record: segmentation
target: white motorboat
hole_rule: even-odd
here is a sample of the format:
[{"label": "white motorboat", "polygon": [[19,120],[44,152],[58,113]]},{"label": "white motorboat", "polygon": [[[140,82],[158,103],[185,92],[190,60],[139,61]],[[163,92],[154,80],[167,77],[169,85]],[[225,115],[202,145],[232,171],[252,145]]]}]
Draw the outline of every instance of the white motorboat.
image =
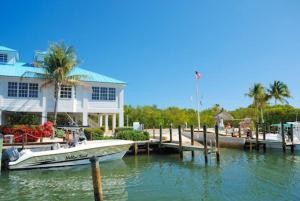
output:
[{"label": "white motorboat", "polygon": [[[284,132],[285,142],[289,144],[291,144],[291,136],[288,135],[287,132],[289,128],[293,125],[293,140],[294,150],[300,150],[300,122],[286,122],[288,123],[284,124]],[[273,127],[277,127],[277,133],[266,133],[266,141],[265,139],[266,146],[267,148],[276,149],[282,149],[282,137],[281,124],[274,124]],[[262,136],[259,137],[262,138]]]},{"label": "white motorboat", "polygon": [[[220,130],[219,133],[219,146],[222,147],[228,147],[232,148],[234,147],[239,148],[243,148],[245,144],[246,140],[245,138],[232,137],[230,133],[229,135],[225,130]],[[208,128],[207,131],[207,143],[210,144],[215,144],[215,130],[212,128]],[[204,139],[203,133],[203,129],[200,129],[200,131],[196,130],[194,132],[194,139],[197,141],[202,143]],[[190,138],[191,137],[190,132],[191,131],[186,131],[183,133],[186,137]]]},{"label": "white motorboat", "polygon": [[89,159],[93,156],[95,156],[101,161],[120,159],[123,157],[133,143],[132,141],[122,140],[99,140],[97,141],[84,141],[77,143],[72,147],[61,147],[60,144],[55,144],[53,150],[39,151],[34,151],[29,149],[25,149],[19,152],[15,149],[9,150],[7,154],[10,161],[8,164],[8,168],[11,170],[23,169],[44,168],[58,167],[79,165],[86,164],[90,163]]}]

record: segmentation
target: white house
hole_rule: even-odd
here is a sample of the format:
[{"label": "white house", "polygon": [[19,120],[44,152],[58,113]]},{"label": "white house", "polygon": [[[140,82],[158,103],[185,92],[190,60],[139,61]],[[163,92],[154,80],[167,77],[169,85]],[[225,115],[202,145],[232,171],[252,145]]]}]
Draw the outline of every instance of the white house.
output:
[{"label": "white house", "polygon": [[[0,125],[5,124],[4,120],[4,116],[10,112],[22,112],[37,113],[41,114],[41,123],[47,122],[47,113],[53,113],[54,109],[54,86],[42,87],[41,86],[45,80],[40,79],[34,74],[30,75],[26,72],[42,72],[44,68],[36,67],[29,63],[19,62],[19,56],[17,51],[6,47],[0,46]],[[87,76],[82,81],[86,83],[86,86],[65,86],[60,88],[60,95],[58,103],[58,112],[72,114],[81,118],[83,126],[89,126],[89,114],[95,114],[99,115],[99,122],[96,123],[100,126],[105,126],[107,131],[109,115],[113,116],[111,128],[116,128],[117,124],[117,114],[118,116],[118,126],[123,128],[124,120],[123,116],[124,94],[125,83],[121,81],[96,73],[76,67],[71,74],[83,74]],[[42,53],[37,51],[34,59],[41,59]],[[24,76],[25,72],[26,78]]]}]

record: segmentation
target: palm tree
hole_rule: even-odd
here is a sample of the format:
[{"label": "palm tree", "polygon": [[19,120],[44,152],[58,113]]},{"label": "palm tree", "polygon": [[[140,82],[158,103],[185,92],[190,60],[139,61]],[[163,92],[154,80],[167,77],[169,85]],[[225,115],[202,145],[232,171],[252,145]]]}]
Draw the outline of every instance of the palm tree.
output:
[{"label": "palm tree", "polygon": [[[252,107],[253,105],[256,109],[256,113],[258,114],[258,112],[259,111],[260,111],[261,121],[263,124],[264,122],[263,109],[266,105],[269,98],[269,97],[266,93],[265,88],[259,83],[255,83],[253,87],[248,90],[250,91],[246,94],[245,95],[253,99]],[[257,119],[258,121],[259,119],[258,115],[257,114]]]},{"label": "palm tree", "polygon": [[274,84],[270,84],[270,88],[268,89],[268,93],[270,96],[270,98],[274,98],[275,104],[276,105],[278,101],[282,103],[287,103],[288,105],[288,101],[284,98],[289,98],[291,97],[290,92],[287,85],[284,83],[280,81],[276,81],[276,80],[272,83]]},{"label": "palm tree", "polygon": [[44,72],[27,72],[23,75],[30,74],[34,74],[38,78],[45,80],[41,87],[41,88],[51,86],[49,85],[54,85],[54,96],[55,100],[54,109],[54,121],[53,123],[56,127],[57,119],[57,112],[58,102],[60,95],[60,88],[63,86],[67,86],[84,85],[80,80],[87,76],[85,75],[77,75],[71,74],[78,62],[76,56],[75,49],[71,46],[67,46],[63,43],[55,43],[50,45],[46,54],[43,62],[36,64],[42,68]]}]

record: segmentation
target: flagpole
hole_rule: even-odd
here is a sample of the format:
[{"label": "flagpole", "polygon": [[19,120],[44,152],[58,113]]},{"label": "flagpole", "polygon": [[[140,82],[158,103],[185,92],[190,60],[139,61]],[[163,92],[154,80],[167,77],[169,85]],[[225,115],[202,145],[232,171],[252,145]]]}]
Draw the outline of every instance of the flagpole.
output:
[{"label": "flagpole", "polygon": [[197,81],[197,78],[196,80],[196,90],[197,104],[197,113],[198,127],[198,131],[200,131],[200,110],[199,112],[200,108],[199,93],[199,86],[197,85],[199,85]]}]

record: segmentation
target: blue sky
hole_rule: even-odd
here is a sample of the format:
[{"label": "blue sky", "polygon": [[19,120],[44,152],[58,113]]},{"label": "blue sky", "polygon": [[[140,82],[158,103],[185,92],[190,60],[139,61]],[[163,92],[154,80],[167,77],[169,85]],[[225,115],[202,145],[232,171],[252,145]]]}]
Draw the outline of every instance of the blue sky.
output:
[{"label": "blue sky", "polygon": [[200,81],[200,91],[203,104],[201,110],[217,103],[228,109],[232,109],[249,105],[251,100],[244,96],[250,86],[256,82],[260,82],[267,86],[274,80],[281,80],[289,85],[293,98],[289,102],[294,106],[300,107],[300,7],[300,1],[296,0],[240,0],[216,1],[212,0],[202,1],[160,0],[92,1],[70,1],[52,0],[53,1],[5,1],[1,3],[0,45],[6,46],[19,50],[21,61],[32,61],[34,50],[45,50],[50,42],[62,41],[75,47],[82,67],[103,74],[128,82],[125,94],[126,104],[137,105],[156,105],[163,108],[170,106],[189,107],[195,107],[195,102],[191,101],[190,97],[195,95],[195,88],[194,71],[199,70],[203,75]]}]

